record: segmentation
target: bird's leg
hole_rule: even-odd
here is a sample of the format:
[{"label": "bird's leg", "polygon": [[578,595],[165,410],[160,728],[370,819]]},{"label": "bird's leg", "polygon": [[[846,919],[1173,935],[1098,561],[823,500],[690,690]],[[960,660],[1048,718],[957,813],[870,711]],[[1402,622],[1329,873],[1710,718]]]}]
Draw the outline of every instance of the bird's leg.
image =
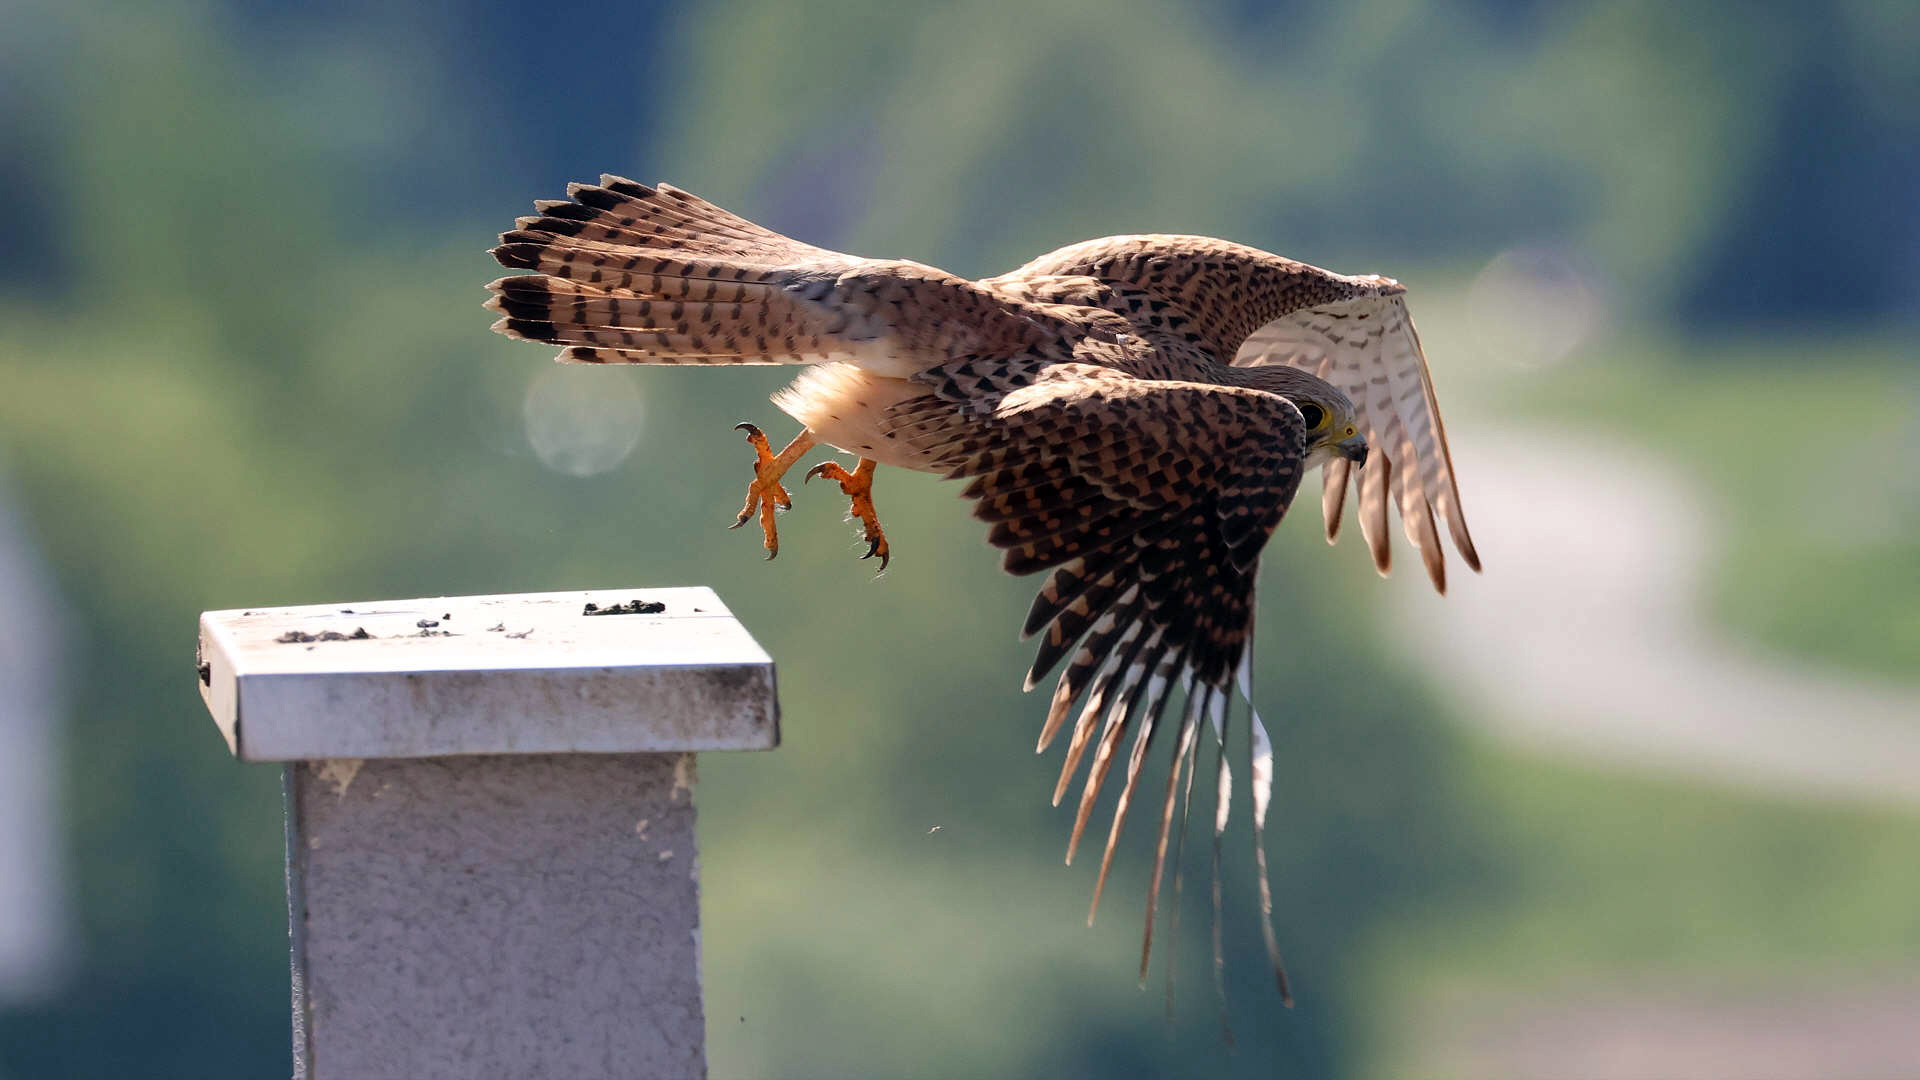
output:
[{"label": "bird's leg", "polygon": [[872,459],[861,458],[851,473],[835,461],[823,462],[810,469],[803,480],[810,481],[816,474],[839,482],[842,492],[851,498],[848,520],[858,517],[864,527],[864,539],[869,543],[869,549],[862,559],[878,556],[881,560],[881,571],[885,570],[890,559],[890,547],[877,517],[872,498],[872,479],[878,463]]},{"label": "bird's leg", "polygon": [[788,469],[816,443],[812,430],[804,429],[776,456],[763,432],[754,424],[742,422],[734,429],[745,431],[747,440],[756,451],[755,478],[750,484],[745,503],[736,520],[729,528],[740,528],[758,512],[764,535],[764,545],[769,561],[777,555],[779,546],[775,520],[776,511],[789,509],[793,502],[780,481]]}]

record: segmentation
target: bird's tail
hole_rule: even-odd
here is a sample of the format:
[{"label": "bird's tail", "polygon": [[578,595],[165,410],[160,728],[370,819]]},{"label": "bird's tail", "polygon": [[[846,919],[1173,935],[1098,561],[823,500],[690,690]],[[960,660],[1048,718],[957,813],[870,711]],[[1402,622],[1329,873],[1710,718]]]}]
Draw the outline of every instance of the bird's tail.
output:
[{"label": "bird's tail", "polygon": [[503,314],[492,328],[510,337],[564,346],[557,360],[575,363],[750,364],[809,363],[841,358],[851,326],[809,300],[830,282],[847,257],[787,238],[667,184],[652,187],[605,175],[598,185],[569,184],[570,199],[536,201],[537,215],[519,218],[491,253],[503,266],[536,272],[494,280],[486,306]]}]

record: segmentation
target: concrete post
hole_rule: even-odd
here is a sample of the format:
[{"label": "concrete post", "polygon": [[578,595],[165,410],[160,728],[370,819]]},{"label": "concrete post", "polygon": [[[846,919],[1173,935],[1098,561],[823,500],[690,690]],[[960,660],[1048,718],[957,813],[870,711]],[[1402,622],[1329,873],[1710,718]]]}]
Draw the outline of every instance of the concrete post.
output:
[{"label": "concrete post", "polygon": [[772,749],[778,739],[773,664],[709,588],[672,588],[453,598],[203,613],[198,664],[202,694],[235,755],[243,761],[284,761],[295,1078],[696,1077],[705,1076],[693,791],[695,751]]}]

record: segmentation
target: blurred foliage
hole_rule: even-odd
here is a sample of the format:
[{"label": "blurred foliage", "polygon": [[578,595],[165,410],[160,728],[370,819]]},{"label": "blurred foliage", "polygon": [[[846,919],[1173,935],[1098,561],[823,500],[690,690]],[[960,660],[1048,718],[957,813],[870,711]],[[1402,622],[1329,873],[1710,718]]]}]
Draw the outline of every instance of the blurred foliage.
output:
[{"label": "blurred foliage", "polygon": [[1920,961],[1920,866],[1912,859],[1913,815],[1710,790],[1664,778],[1624,778],[1617,772],[1538,759],[1473,738],[1453,764],[1477,794],[1474,824],[1491,836],[1510,872],[1505,889],[1442,899],[1372,937],[1363,964],[1379,994],[1361,1049],[1367,1074],[1381,1077],[1455,1075],[1433,1057],[1434,1038],[1503,1002],[1591,999],[1597,993],[1683,987],[1703,1001],[1865,983],[1903,984]]},{"label": "blurred foliage", "polygon": [[[1632,305],[1687,322],[1886,316],[1920,299],[1911,201],[1855,198],[1856,185],[1910,192],[1920,180],[1913,102],[1920,94],[1910,57],[1920,51],[1920,10],[1904,4],[1669,4],[1651,0],[1589,5],[1362,0],[1324,9],[1292,4],[1010,3],[977,0],[882,14],[864,5],[736,4],[725,17],[689,20],[695,68],[701,107],[670,112],[662,127],[688,185],[820,242],[940,261],[963,273],[1003,269],[1056,245],[1106,233],[1152,231],[1226,234],[1328,266],[1374,259],[1484,258],[1515,243],[1547,237],[1577,244],[1608,267]],[[1842,254],[1888,274],[1810,274],[1803,260]],[[805,119],[765,101],[805,101]]]},{"label": "blurred foliage", "polygon": [[[701,792],[709,1018],[715,1076],[1351,1074],[1392,1031],[1391,989],[1430,961],[1381,942],[1485,942],[1487,971],[1531,966],[1567,911],[1596,929],[1579,962],[1613,956],[1606,934],[1659,924],[1660,904],[1592,887],[1622,875],[1681,880],[1700,912],[1753,886],[1747,870],[1822,849],[1873,904],[1886,835],[1678,791],[1556,779],[1451,733],[1438,697],[1396,668],[1366,615],[1380,588],[1350,542],[1329,554],[1304,515],[1278,538],[1263,584],[1258,680],[1281,753],[1271,851],[1300,1008],[1282,1015],[1262,981],[1247,859],[1229,858],[1227,895],[1237,1054],[1221,1048],[1207,986],[1204,889],[1187,888],[1175,1019],[1131,986],[1148,831],[1135,824],[1095,931],[1079,925],[1093,867],[1059,868],[1068,815],[1044,806],[1058,757],[1026,754],[1042,702],[1016,692],[1027,649],[1011,639],[1033,582],[1004,579],[950,488],[920,475],[881,479],[895,568],[877,583],[855,559],[837,493],[802,489],[772,566],[748,535],[722,533],[749,461],[730,424],[778,421],[764,399],[782,372],[575,371],[567,379],[629,379],[648,406],[638,449],[621,470],[581,480],[545,470],[520,437],[521,396],[543,357],[486,333],[479,286],[499,271],[480,249],[531,200],[604,170],[679,183],[806,240],[985,274],[1088,235],[1153,230],[1217,233],[1345,269],[1479,263],[1510,244],[1547,237],[1603,265],[1634,317],[1704,328],[1725,322],[1889,325],[1916,295],[1913,7],[1356,2],[1329,9],[1263,4],[624,5],[552,17],[518,5],[66,5],[24,0],[0,37],[0,179],[20,207],[0,270],[0,465],[13,474],[77,627],[65,775],[83,954],[65,995],[0,1017],[0,1075],[256,1076],[286,1068],[286,975],[276,776],[230,762],[194,692],[188,660],[197,611],[237,606],[608,585],[713,583],[780,662],[787,745],[775,755],[706,758]],[[1810,401],[1851,403],[1781,365],[1696,423],[1703,381],[1621,420],[1750,486],[1763,459],[1822,480],[1804,451]],[[1766,615],[1728,611],[1788,647],[1894,659],[1911,646],[1860,640],[1799,582]],[[1609,377],[1613,401],[1682,368],[1745,364],[1740,346],[1671,351]],[[1876,563],[1831,559],[1845,589],[1913,564],[1911,522]],[[1822,915],[1912,941],[1913,929],[1826,892]],[[1852,415],[1820,425],[1823,463],[1860,451]],[[1688,835],[1653,827],[1698,799],[1712,821]],[[1753,407],[1785,413],[1777,440],[1750,430]],[[1773,577],[1777,546],[1733,551]],[[1690,863],[1702,846],[1725,851],[1725,875]],[[1805,845],[1755,849],[1780,822]],[[1870,395],[1882,369],[1866,366],[1842,383]],[[1765,883],[1789,900],[1818,887],[1798,878]],[[1846,257],[1852,273],[1807,274],[1810,263]],[[1729,928],[1777,926],[1761,911]],[[1246,852],[1244,813],[1227,850]]]}]

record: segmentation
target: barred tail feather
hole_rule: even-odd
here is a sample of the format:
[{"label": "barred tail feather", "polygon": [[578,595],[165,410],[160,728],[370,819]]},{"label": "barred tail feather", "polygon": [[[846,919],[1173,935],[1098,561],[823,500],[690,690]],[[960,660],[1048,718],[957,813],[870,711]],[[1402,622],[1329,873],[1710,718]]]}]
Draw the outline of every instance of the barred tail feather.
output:
[{"label": "barred tail feather", "polygon": [[599,185],[568,184],[568,200],[541,200],[534,204],[540,216],[520,219],[516,224],[519,229],[547,231],[580,239],[708,254],[720,254],[773,262],[791,259],[795,252],[808,247],[720,208],[685,191],[663,184],[655,188],[603,173]]},{"label": "barred tail feather", "polygon": [[884,333],[868,315],[821,302],[833,291],[836,274],[857,260],[792,240],[672,187],[650,188],[619,177],[603,176],[600,185],[569,185],[570,200],[537,201],[537,215],[519,218],[491,252],[503,266],[536,273],[499,279],[487,286],[494,294],[485,305],[504,314],[493,328],[509,337],[566,346],[558,359],[571,363],[722,364],[816,363],[857,357]]}]

